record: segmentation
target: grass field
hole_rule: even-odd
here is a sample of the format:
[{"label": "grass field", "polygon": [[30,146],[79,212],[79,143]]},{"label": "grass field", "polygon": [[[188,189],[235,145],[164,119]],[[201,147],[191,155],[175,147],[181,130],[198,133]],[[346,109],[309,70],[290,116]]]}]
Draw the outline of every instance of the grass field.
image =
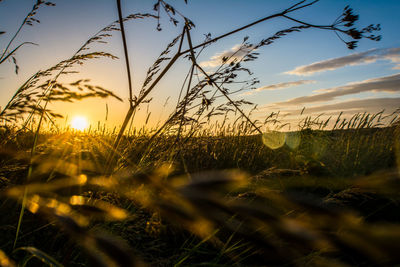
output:
[{"label": "grass field", "polygon": [[[177,140],[175,136],[163,136],[151,139],[147,134],[126,137],[122,140],[117,159],[111,162],[106,159],[113,139],[111,134],[70,132],[40,134],[36,146],[36,156],[30,157],[33,135],[28,132],[3,131],[0,170],[2,199],[1,250],[15,261],[30,266],[41,262],[77,266],[88,264],[110,266],[114,264],[122,266],[146,264],[159,266],[186,265],[296,265],[300,266],[321,265],[391,265],[399,262],[397,239],[400,235],[399,178],[397,163],[399,150],[398,135],[398,119],[388,126],[327,130],[304,129],[296,132],[286,133],[286,143],[274,150],[267,146],[273,138],[282,138],[274,134],[269,136],[214,133],[206,132]],[[21,202],[26,209],[19,226]],[[112,175],[105,173],[107,163]],[[17,226],[19,234],[16,241]]]}]

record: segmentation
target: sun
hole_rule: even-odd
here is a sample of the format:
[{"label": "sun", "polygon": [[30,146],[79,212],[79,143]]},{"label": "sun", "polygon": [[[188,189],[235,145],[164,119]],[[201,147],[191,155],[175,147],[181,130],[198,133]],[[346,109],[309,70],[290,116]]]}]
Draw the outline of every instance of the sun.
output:
[{"label": "sun", "polygon": [[77,130],[81,131],[85,130],[88,126],[88,122],[86,118],[82,116],[76,116],[71,120],[71,124],[70,122],[72,128]]}]

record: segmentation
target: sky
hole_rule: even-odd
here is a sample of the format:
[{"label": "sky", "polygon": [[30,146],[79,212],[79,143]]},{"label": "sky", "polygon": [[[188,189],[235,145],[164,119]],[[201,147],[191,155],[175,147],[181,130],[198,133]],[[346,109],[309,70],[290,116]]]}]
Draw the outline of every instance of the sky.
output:
[{"label": "sky", "polygon": [[[255,119],[263,119],[272,111],[280,111],[295,120],[299,120],[301,111],[305,107],[302,116],[324,114],[335,115],[343,111],[349,114],[366,111],[373,113],[385,109],[388,114],[400,107],[400,19],[398,15],[400,0],[322,0],[313,6],[295,12],[290,16],[313,24],[328,25],[340,15],[347,4],[361,17],[356,25],[359,29],[373,23],[381,25],[382,41],[361,40],[356,49],[351,50],[331,31],[309,29],[291,34],[257,50],[260,54],[257,60],[244,63],[254,74],[250,77],[239,77],[246,79],[254,77],[260,81],[253,90],[245,90],[232,95],[233,100],[245,99],[259,105],[253,115]],[[72,56],[83,43],[99,30],[117,19],[117,8],[114,0],[53,0],[55,7],[45,6],[40,8],[36,17],[41,22],[23,28],[11,47],[15,47],[22,42],[32,42],[39,45],[25,45],[15,54],[19,67],[19,74],[15,75],[13,62],[5,62],[0,65],[0,106],[4,107],[17,89],[33,74]],[[91,83],[109,89],[122,98],[123,102],[113,99],[91,99],[73,103],[59,103],[50,105],[66,117],[58,123],[65,124],[75,116],[86,116],[93,125],[106,120],[110,127],[120,125],[128,108],[128,87],[120,33],[116,32],[103,44],[93,45],[90,51],[105,51],[113,54],[120,59],[94,59],[74,69],[80,72],[59,78],[61,82],[71,82],[84,78],[89,78]],[[196,27],[191,30],[194,45],[200,43],[208,32],[215,37],[282,10],[298,2],[291,0],[221,0],[217,1],[201,0],[169,0],[170,5],[193,21]],[[183,23],[176,26],[169,22],[167,14],[161,13],[161,31],[157,31],[157,20],[152,18],[128,21],[125,25],[133,80],[133,91],[137,96],[148,69],[172,39],[181,32]],[[165,120],[176,105],[181,86],[191,62],[182,57],[149,96],[153,98],[151,103],[143,105],[134,120],[134,125],[142,126],[150,112],[151,125],[155,126]],[[283,18],[278,18],[261,23],[212,44],[203,51],[198,60],[203,68],[209,73],[218,68],[223,57],[233,54],[247,35],[249,43],[256,43],[278,31],[298,24]],[[0,31],[7,32],[0,36],[0,51],[2,51],[36,1],[28,0],[2,0],[0,4]],[[157,13],[153,10],[154,0],[122,0],[124,16],[134,13]]]}]

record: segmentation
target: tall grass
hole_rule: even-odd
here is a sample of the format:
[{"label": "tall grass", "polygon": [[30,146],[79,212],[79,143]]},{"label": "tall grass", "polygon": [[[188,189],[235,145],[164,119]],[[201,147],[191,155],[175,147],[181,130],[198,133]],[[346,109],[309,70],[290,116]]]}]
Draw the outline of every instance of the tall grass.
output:
[{"label": "tall grass", "polygon": [[[3,196],[6,201],[2,209],[11,208],[11,199],[22,201],[23,192],[27,189],[26,206],[30,213],[22,222],[21,233],[18,243],[40,249],[68,266],[85,261],[75,244],[62,245],[68,236],[84,249],[94,265],[118,261],[121,266],[145,260],[153,264],[194,264],[202,262],[227,265],[240,262],[244,264],[271,264],[319,262],[333,261],[350,264],[362,261],[370,263],[397,263],[397,253],[390,253],[396,246],[389,237],[397,234],[397,220],[392,211],[397,208],[396,147],[398,123],[386,127],[340,130],[318,130],[304,129],[286,134],[297,134],[301,139],[297,147],[290,147],[287,143],[274,150],[263,144],[261,135],[245,135],[241,132],[215,132],[211,135],[208,129],[193,136],[182,135],[184,146],[174,145],[177,136],[166,135],[151,139],[151,134],[135,135],[122,139],[113,175],[108,177],[102,175],[113,140],[111,136],[99,133],[50,133],[39,138],[36,155],[33,159],[33,171],[31,180],[28,184],[22,179],[30,156],[22,151],[31,145],[24,142],[33,137],[28,133],[18,135],[7,151],[16,151],[16,156],[2,158]],[[53,248],[36,242],[39,234],[47,235],[58,231],[57,227],[63,230],[53,240]],[[131,251],[126,243],[111,236],[104,236],[105,230],[123,237],[137,250]],[[7,233],[3,248],[8,253],[12,242]],[[16,214],[4,221],[3,225],[13,227]],[[246,169],[250,175],[236,171],[224,171],[228,169]],[[37,214],[44,215],[50,223],[36,219]],[[19,262],[22,253],[18,250],[13,258]],[[366,207],[357,205],[367,201],[372,202]],[[324,143],[329,150],[320,150]],[[119,253],[126,255],[122,262]],[[387,222],[394,224],[389,229]],[[366,241],[372,247],[365,247]]]}]

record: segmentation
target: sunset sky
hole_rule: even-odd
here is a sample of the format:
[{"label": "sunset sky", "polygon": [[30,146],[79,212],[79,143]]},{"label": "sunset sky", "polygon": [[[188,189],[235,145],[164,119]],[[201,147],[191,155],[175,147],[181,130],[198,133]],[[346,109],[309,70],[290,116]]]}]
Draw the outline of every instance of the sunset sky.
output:
[{"label": "sunset sky", "polygon": [[[256,61],[245,64],[260,81],[255,90],[240,92],[234,95],[234,99],[244,98],[259,105],[254,117],[261,119],[272,111],[288,112],[296,116],[305,107],[305,114],[337,114],[341,111],[353,112],[377,112],[384,109],[389,113],[400,107],[400,16],[400,0],[322,0],[313,6],[294,13],[291,16],[311,23],[329,25],[340,15],[347,4],[361,17],[355,26],[362,28],[371,24],[381,23],[382,41],[361,40],[355,50],[349,50],[332,31],[307,29],[299,33],[293,33],[259,50],[260,56]],[[14,72],[14,66],[10,61],[0,65],[0,106],[4,107],[12,95],[26,79],[39,70],[43,70],[71,56],[85,41],[102,28],[117,19],[117,9],[114,0],[52,0],[57,6],[40,8],[36,17],[42,23],[24,27],[13,47],[24,41],[34,42],[39,46],[27,45],[20,49],[16,55],[20,70],[18,76]],[[109,110],[108,125],[119,126],[128,107],[127,82],[120,35],[117,31],[107,44],[93,46],[91,51],[106,51],[118,56],[119,60],[99,59],[88,62],[78,69],[81,73],[71,75],[61,80],[70,82],[83,78],[90,78],[92,83],[111,90],[123,99],[123,103],[113,99],[93,99],[71,104],[56,104],[52,107],[70,118],[77,115],[87,117],[92,124],[105,120],[106,102]],[[187,6],[183,0],[173,0],[168,2],[197,25],[192,31],[194,44],[200,43],[204,38],[204,34],[210,33],[214,37],[282,10],[298,2],[291,0],[253,0],[249,1],[229,0],[189,0]],[[157,20],[149,18],[144,20],[134,20],[126,23],[126,29],[135,94],[139,91],[147,70],[170,41],[181,32],[182,23],[176,27],[169,22],[166,14],[162,13],[162,31],[156,31]],[[203,67],[210,72],[219,65],[223,56],[228,55],[240,44],[245,36],[249,36],[249,42],[256,43],[278,31],[298,24],[281,18],[264,22],[213,44],[204,51],[199,59]],[[188,59],[180,59],[151,95],[153,99],[148,108],[151,112],[152,125],[165,119],[175,106],[181,85],[190,65]],[[0,51],[4,49],[35,1],[29,0],[2,0],[0,4],[0,31],[7,31],[0,38]],[[122,0],[124,16],[133,13],[154,13],[153,6],[156,1],[148,0]],[[142,125],[147,108],[145,104],[135,120],[136,125]]]}]

